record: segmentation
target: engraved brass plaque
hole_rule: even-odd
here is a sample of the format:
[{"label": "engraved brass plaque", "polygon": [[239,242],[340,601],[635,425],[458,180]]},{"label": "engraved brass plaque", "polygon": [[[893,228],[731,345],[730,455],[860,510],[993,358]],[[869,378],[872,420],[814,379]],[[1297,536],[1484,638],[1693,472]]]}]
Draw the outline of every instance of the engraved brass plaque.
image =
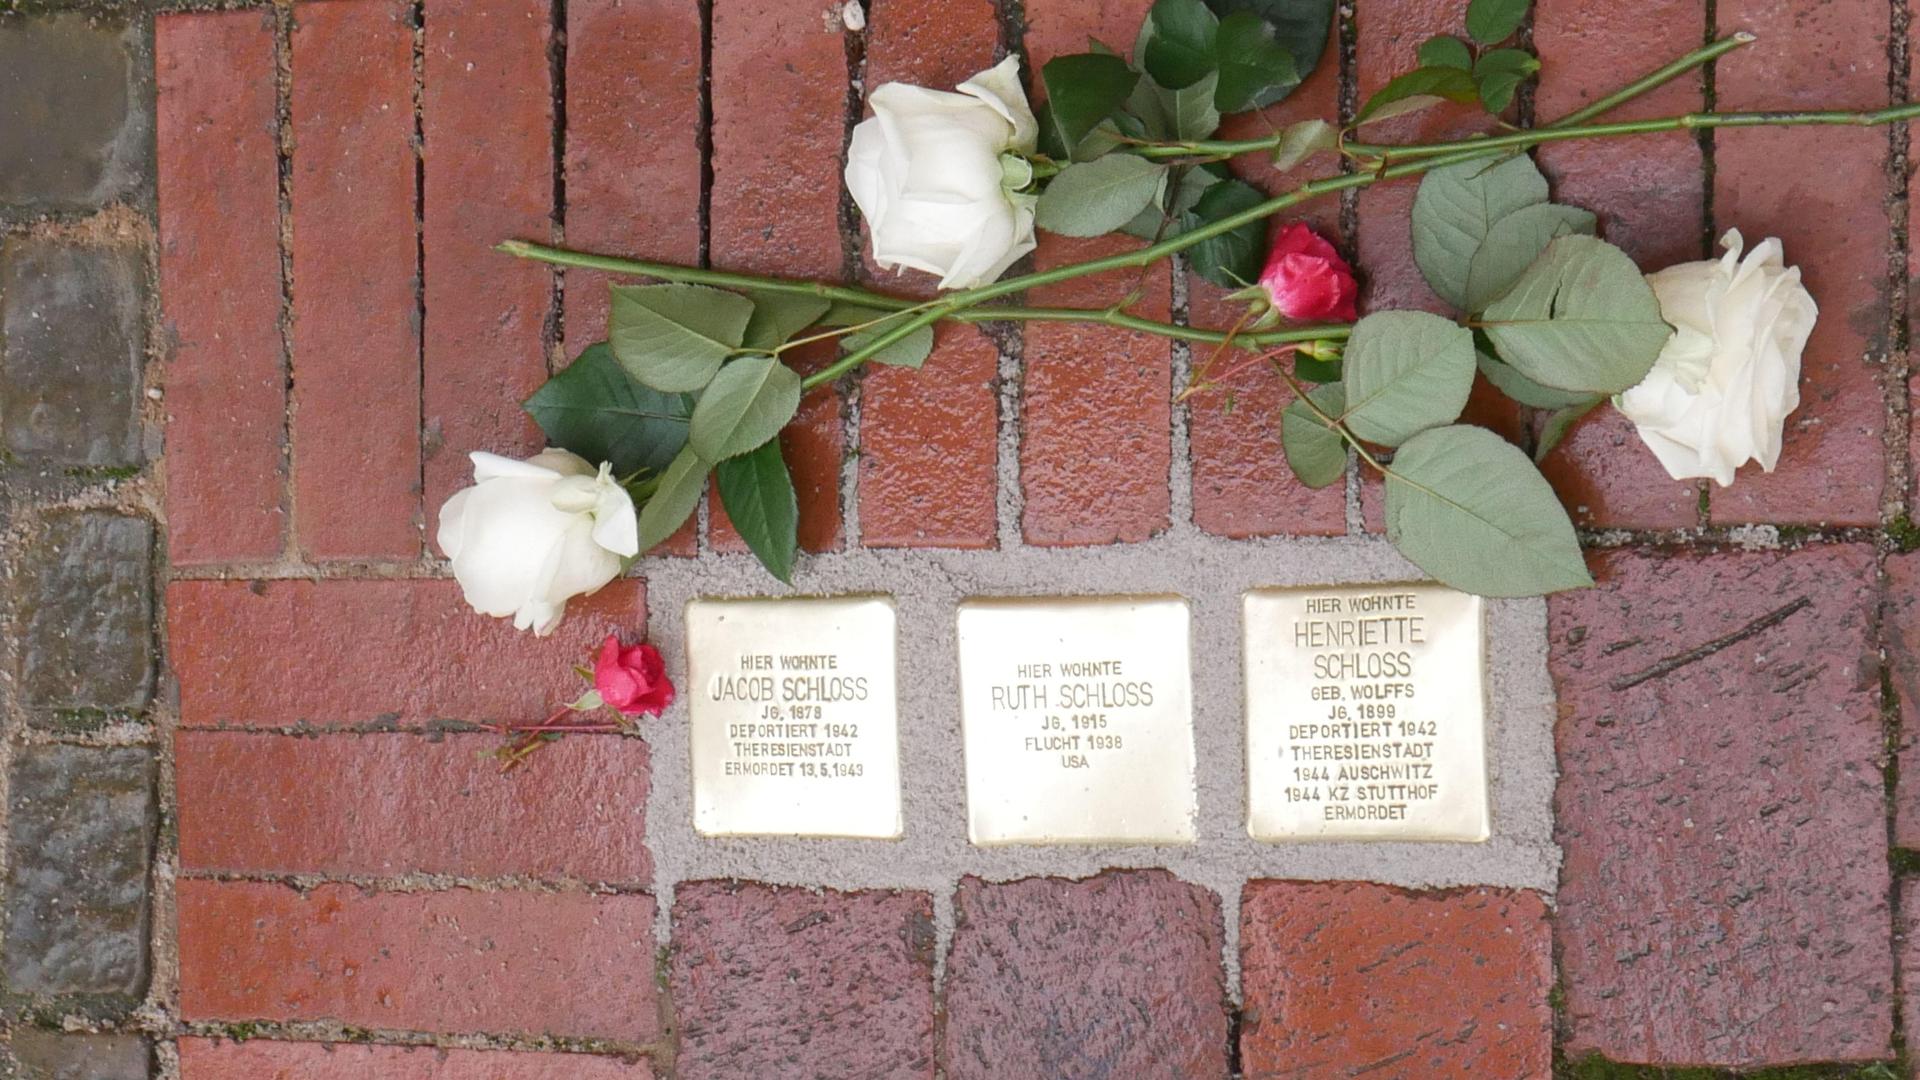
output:
[{"label": "engraved brass plaque", "polygon": [[813,599],[695,599],[686,610],[695,829],[707,836],[760,836],[898,838],[902,833],[897,707],[895,611],[887,596]]},{"label": "engraved brass plaque", "polygon": [[1187,843],[1195,837],[1196,801],[1191,703],[1190,616],[1187,601],[1174,597],[974,599],[959,605],[958,630],[970,839],[977,845],[1029,843]]},{"label": "engraved brass plaque", "polygon": [[1430,583],[1255,590],[1244,597],[1249,831],[1256,841],[1357,840],[1485,841],[1489,834],[1485,739],[1484,614],[1481,598]]}]

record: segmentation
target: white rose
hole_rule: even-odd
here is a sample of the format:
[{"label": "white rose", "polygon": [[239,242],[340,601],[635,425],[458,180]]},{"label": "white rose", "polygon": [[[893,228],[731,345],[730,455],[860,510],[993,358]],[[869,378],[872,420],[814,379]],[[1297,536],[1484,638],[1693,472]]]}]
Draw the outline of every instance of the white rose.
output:
[{"label": "white rose", "polygon": [[470,605],[487,616],[513,616],[515,626],[545,637],[558,625],[569,597],[594,592],[619,575],[639,549],[636,513],[629,494],[612,478],[610,465],[594,466],[566,450],[548,449],[524,462],[480,451],[471,454],[476,484],[453,494],[440,509],[437,538]]},{"label": "white rose", "polygon": [[1683,263],[1647,276],[1667,320],[1676,328],[1644,382],[1615,397],[1615,404],[1635,425],[1640,435],[1674,479],[1710,477],[1723,487],[1732,483],[1736,469],[1751,458],[1771,473],[1780,455],[1785,418],[1799,405],[1800,357],[1819,312],[1796,267],[1785,267],[1780,240],[1769,237],[1742,259],[1743,238],[1736,229],[1721,238],[1727,253],[1719,260]]},{"label": "white rose", "polygon": [[870,95],[874,115],[855,126],[844,178],[853,197],[870,226],[874,258],[883,268],[911,267],[941,276],[941,288],[966,288],[994,280],[1016,260],[1034,248],[1034,197],[1013,192],[1031,176],[1015,176],[1003,184],[1003,153],[1032,154],[1036,145],[1037,125],[1019,81],[1017,57],[1010,57],[957,87],[958,93],[931,90],[901,83],[885,83]]}]

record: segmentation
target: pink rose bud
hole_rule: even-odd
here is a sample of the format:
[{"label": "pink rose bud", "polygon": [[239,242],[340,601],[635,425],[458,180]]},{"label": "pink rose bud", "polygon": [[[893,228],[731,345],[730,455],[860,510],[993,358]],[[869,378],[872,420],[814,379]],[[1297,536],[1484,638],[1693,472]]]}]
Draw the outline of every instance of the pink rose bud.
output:
[{"label": "pink rose bud", "polygon": [[1350,266],[1330,243],[1307,225],[1295,222],[1282,226],[1273,236],[1268,258],[1258,283],[1275,310],[1291,320],[1304,322],[1327,321],[1353,322],[1357,317],[1357,284]]},{"label": "pink rose bud", "polygon": [[626,715],[660,715],[675,698],[675,688],[666,676],[663,659],[657,648],[647,643],[623,648],[616,635],[609,634],[602,644],[594,665],[594,685],[604,704]]}]

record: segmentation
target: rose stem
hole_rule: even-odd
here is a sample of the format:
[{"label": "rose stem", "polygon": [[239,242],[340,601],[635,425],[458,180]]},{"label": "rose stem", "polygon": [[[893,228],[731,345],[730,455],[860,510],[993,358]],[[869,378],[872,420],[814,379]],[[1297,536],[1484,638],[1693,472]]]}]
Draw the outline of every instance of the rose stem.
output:
[{"label": "rose stem", "polygon": [[[1304,201],[1349,188],[1367,186],[1380,180],[1416,175],[1435,167],[1485,156],[1494,147],[1475,143],[1471,149],[1451,151],[1428,159],[1318,180],[1229,217],[1141,249],[1009,279],[954,293],[931,305],[895,299],[855,288],[678,266],[672,264],[571,252],[514,239],[497,246],[505,253],[561,265],[654,277],[669,281],[753,288],[919,313],[901,324],[805,379],[807,388],[834,380],[918,328],[944,318],[972,321],[1024,320],[1093,322],[1195,341],[1219,343],[1228,335],[1146,320],[1111,309],[978,307],[983,301],[1105,270],[1143,267],[1201,242]],[[1540,130],[1519,133],[1514,146],[1532,145],[1524,139],[1590,119],[1752,40],[1752,36],[1741,32],[1689,53]],[[1298,341],[1345,338],[1347,326],[1267,332],[1240,339],[1252,347]],[[1644,121],[1628,134],[1677,128],[1676,122],[1663,129],[1658,121]],[[1273,141],[1258,140],[1254,150]]]}]

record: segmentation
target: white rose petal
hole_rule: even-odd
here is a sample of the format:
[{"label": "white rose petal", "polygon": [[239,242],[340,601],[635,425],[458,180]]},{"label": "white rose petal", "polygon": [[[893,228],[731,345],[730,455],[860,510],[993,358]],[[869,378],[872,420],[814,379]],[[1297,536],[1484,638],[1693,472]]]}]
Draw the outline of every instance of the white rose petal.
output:
[{"label": "white rose petal", "polygon": [[622,573],[626,560],[638,554],[637,521],[630,495],[613,479],[609,465],[595,466],[565,450],[549,449],[524,461],[481,452],[472,453],[476,483],[452,495],[440,509],[437,542],[450,561],[467,603],[486,615],[513,618],[515,626],[545,637],[558,625],[569,597],[594,592]]},{"label": "white rose petal", "polygon": [[1726,253],[1720,260],[1685,263],[1647,276],[1666,320],[1676,328],[1645,381],[1615,398],[1615,405],[1629,418],[1670,475],[1677,479],[1708,477],[1723,487],[1732,484],[1737,467],[1752,459],[1770,473],[1778,463],[1785,419],[1799,404],[1800,357],[1819,313],[1796,268],[1785,266],[1781,241],[1770,237],[1742,257],[1743,239],[1736,229],[1722,237]]},{"label": "white rose petal", "polygon": [[1028,155],[1035,149],[1037,125],[1019,82],[1017,57],[1010,57],[948,92],[889,82],[876,89],[870,98],[874,114],[855,127],[844,177],[849,191],[869,224],[875,260],[886,269],[908,267],[940,275],[942,288],[967,288],[993,280],[1035,246],[1032,198],[1006,190],[1000,156],[1009,151]]}]

